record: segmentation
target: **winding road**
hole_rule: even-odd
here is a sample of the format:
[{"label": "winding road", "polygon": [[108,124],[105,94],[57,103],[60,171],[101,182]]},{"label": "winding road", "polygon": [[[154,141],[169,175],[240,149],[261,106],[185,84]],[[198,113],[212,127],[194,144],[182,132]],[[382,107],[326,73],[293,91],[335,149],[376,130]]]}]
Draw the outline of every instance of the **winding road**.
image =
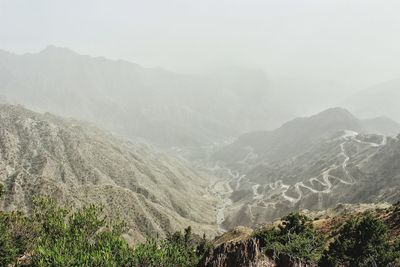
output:
[{"label": "winding road", "polygon": [[[254,220],[253,208],[263,204],[264,207],[273,206],[278,202],[267,202],[265,198],[267,197],[265,191],[267,187],[271,190],[280,193],[282,198],[294,205],[303,198],[303,190],[306,189],[318,195],[318,205],[322,207],[322,195],[331,192],[333,185],[331,181],[333,179],[338,181],[346,185],[354,185],[355,179],[351,174],[348,168],[348,164],[350,160],[350,156],[346,150],[346,144],[352,141],[377,148],[387,145],[387,137],[382,135],[382,139],[380,143],[369,142],[357,139],[359,133],[345,130],[343,135],[337,139],[344,141],[339,144],[340,151],[336,157],[344,159],[339,163],[333,164],[324,170],[319,176],[307,179],[310,185],[306,185],[305,182],[298,182],[293,185],[288,185],[279,180],[269,184],[263,185],[251,182],[246,176],[233,171],[228,168],[215,165],[214,170],[224,171],[226,178],[212,182],[208,188],[208,191],[219,199],[220,203],[217,207],[216,221],[220,231],[225,231],[222,226],[225,219],[226,209],[233,204],[230,198],[234,191],[240,190],[241,185],[245,182],[251,185],[252,196],[247,205],[250,218]],[[331,174],[333,170],[337,170],[339,168],[343,169],[344,177],[340,178]],[[288,195],[288,192],[292,187],[297,196],[295,197]],[[317,189],[312,186],[316,183],[322,185],[323,189]],[[370,157],[379,151],[377,150],[368,157]],[[235,184],[234,189],[230,184]]]}]

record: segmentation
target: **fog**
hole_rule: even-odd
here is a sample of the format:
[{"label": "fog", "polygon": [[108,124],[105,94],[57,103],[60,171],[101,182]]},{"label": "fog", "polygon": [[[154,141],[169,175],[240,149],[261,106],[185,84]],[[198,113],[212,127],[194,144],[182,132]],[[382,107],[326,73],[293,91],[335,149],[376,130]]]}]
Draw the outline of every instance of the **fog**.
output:
[{"label": "fog", "polygon": [[0,48],[20,53],[38,51],[50,44],[67,47],[85,54],[125,59],[146,66],[157,66],[181,72],[205,72],[232,65],[263,69],[272,78],[290,77],[315,82],[328,81],[347,91],[356,91],[373,84],[398,77],[400,66],[400,39],[398,35],[400,24],[398,13],[400,3],[396,1],[359,0],[355,1],[290,1],[220,0],[190,1],[180,0],[164,1],[160,0],[140,1],[55,1],[49,0],[27,1],[14,1],[0,0]]},{"label": "fog", "polygon": [[[363,118],[386,116],[400,121],[400,111],[397,105],[400,72],[400,19],[398,12],[400,5],[399,1],[318,1],[265,1],[245,0],[163,1],[159,0],[139,1],[55,1],[49,0],[27,1],[12,1],[0,0],[0,50],[14,53],[13,58],[6,56],[4,60],[0,95],[16,103],[21,103],[38,110],[97,121],[101,113],[101,121],[114,124],[117,116],[125,126],[126,118],[144,115],[143,122],[148,125],[144,110],[151,110],[154,121],[148,132],[161,124],[171,125],[171,120],[181,120],[175,131],[182,133],[190,130],[179,126],[188,125],[197,132],[213,130],[206,135],[218,135],[222,132],[234,132],[233,137],[243,132],[276,128],[287,120],[299,116],[311,115],[331,107],[343,106]],[[358,93],[371,86],[376,88],[367,94]],[[166,115],[162,109],[164,104],[172,114]],[[106,116],[99,111],[107,104]],[[134,134],[144,130],[138,126]],[[136,110],[132,110],[132,103],[137,103]],[[69,102],[59,95],[70,98]],[[182,115],[183,110],[191,114]]]}]

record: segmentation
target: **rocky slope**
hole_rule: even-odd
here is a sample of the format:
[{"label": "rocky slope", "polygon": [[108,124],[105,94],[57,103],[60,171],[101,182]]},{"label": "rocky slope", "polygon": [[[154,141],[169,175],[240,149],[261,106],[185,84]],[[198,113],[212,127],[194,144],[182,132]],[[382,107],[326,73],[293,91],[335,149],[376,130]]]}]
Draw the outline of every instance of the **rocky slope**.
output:
[{"label": "rocky slope", "polygon": [[6,186],[6,194],[1,203],[1,207],[6,210],[21,209],[29,211],[34,195],[49,195],[62,202],[80,206],[89,202],[104,205],[106,213],[115,218],[120,218],[129,223],[132,242],[142,241],[146,234],[162,234],[191,225],[197,233],[216,233],[214,208],[217,200],[205,191],[208,181],[208,176],[193,170],[188,163],[169,157],[146,144],[129,142],[118,139],[92,125],[80,121],[63,119],[49,114],[38,114],[20,106],[0,105],[0,182]]},{"label": "rocky slope", "polygon": [[225,166],[231,173],[230,177],[223,181],[226,204],[224,214],[223,228],[230,228],[240,225],[256,225],[280,217],[290,211],[305,209],[321,209],[331,207],[339,203],[352,203],[388,201],[394,203],[400,199],[400,186],[398,182],[400,175],[399,163],[400,149],[400,142],[397,138],[374,134],[363,134],[366,130],[366,125],[348,112],[341,109],[332,109],[309,118],[297,119],[286,124],[275,131],[263,133],[254,133],[243,136],[214,155],[217,165]]}]

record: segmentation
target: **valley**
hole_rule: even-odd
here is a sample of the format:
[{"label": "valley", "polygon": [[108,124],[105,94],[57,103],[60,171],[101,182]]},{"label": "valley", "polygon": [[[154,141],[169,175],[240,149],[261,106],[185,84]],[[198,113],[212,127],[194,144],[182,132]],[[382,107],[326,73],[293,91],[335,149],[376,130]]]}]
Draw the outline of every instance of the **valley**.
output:
[{"label": "valley", "polygon": [[[274,219],[287,212],[302,209],[324,209],[339,203],[370,201],[375,198],[371,195],[365,195],[354,198],[343,195],[343,190],[349,191],[354,190],[354,194],[363,186],[365,177],[360,173],[370,161],[385,150],[389,141],[391,147],[397,138],[378,134],[362,134],[352,130],[342,130],[337,132],[333,131],[331,136],[313,143],[301,153],[283,162],[257,163],[259,155],[255,154],[255,149],[251,147],[244,148],[247,152],[242,154],[243,159],[237,159],[236,163],[229,162],[217,161],[223,168],[228,177],[212,184],[213,193],[219,195],[222,203],[218,212],[225,216],[219,216],[218,221],[228,229],[239,225],[254,226]],[[380,201],[386,201],[385,193],[379,195]],[[310,157],[311,154],[321,155],[322,158]],[[310,167],[301,169],[305,164]],[[388,187],[387,198],[390,194]]]},{"label": "valley", "polygon": [[[290,111],[285,113],[274,102],[274,93],[264,73],[254,70],[233,69],[211,75],[182,75],[160,69],[144,68],[137,64],[82,55],[69,49],[50,46],[38,53],[19,55],[0,51],[0,93],[3,102],[20,103],[32,109],[90,121],[121,139],[132,141],[135,152],[140,147],[149,147],[148,152],[141,148],[139,154],[146,153],[145,157],[122,156],[125,162],[142,160],[139,172],[135,171],[137,167],[104,175],[103,166],[96,166],[88,172],[77,172],[76,167],[70,167],[76,178],[88,173],[96,179],[88,181],[98,187],[105,183],[115,184],[129,195],[133,189],[146,199],[146,208],[141,208],[144,217],[164,218],[162,214],[152,215],[154,211],[164,210],[164,205],[184,218],[179,225],[206,218],[206,232],[213,235],[239,225],[253,226],[279,217],[290,211],[304,209],[324,209],[340,202],[383,201],[395,201],[399,195],[394,191],[397,168],[392,165],[393,157],[387,156],[396,153],[397,145],[394,133],[400,132],[400,125],[383,114],[372,114],[377,117],[359,118],[344,108],[331,108],[311,116],[294,118]],[[43,155],[43,150],[32,146],[27,148],[35,160],[24,157],[18,159],[26,175],[33,176],[40,163],[47,167],[48,155]],[[45,174],[60,177],[62,183],[86,183],[84,177],[69,182],[68,174],[56,169],[65,163],[60,160]],[[190,188],[195,181],[194,202],[200,202],[200,209],[181,203],[182,190],[187,190],[183,183]],[[19,197],[8,196],[7,205],[11,207],[27,207],[23,190],[17,189]],[[393,173],[373,173],[370,166],[372,162],[390,164]],[[167,233],[158,221],[142,228],[156,232]],[[10,164],[4,164],[5,173],[11,174],[15,171]],[[161,155],[150,151],[162,151],[167,162],[157,159]],[[67,160],[73,160],[76,154],[68,152]],[[90,153],[83,164],[92,161]],[[96,196],[94,201],[109,201]],[[367,186],[378,181],[381,186]],[[369,192],[374,188],[379,188],[379,193]],[[196,196],[205,196],[205,200],[199,200]],[[160,197],[159,189],[167,194]],[[63,69],[52,69],[55,64]],[[43,136],[30,137],[33,141]],[[96,143],[90,149],[98,150]],[[168,176],[167,180],[154,178]],[[389,92],[394,85],[390,82]],[[60,181],[49,179],[56,184]],[[175,190],[168,189],[174,184]],[[215,103],[226,103],[219,106]]]},{"label": "valley", "polygon": [[[333,110],[318,116],[328,116],[322,120],[329,122],[329,116],[335,117],[325,133],[320,133],[305,143],[301,135],[288,137],[303,141],[294,154],[275,161],[273,154],[265,154],[257,146],[245,144],[228,154],[234,157],[221,158],[222,152],[235,146],[237,141],[201,148],[197,153],[193,146],[188,153],[184,148],[175,148],[169,156],[144,143],[139,142],[125,143],[79,121],[63,121],[49,114],[40,115],[16,106],[3,105],[2,159],[1,180],[5,182],[13,193],[6,196],[3,207],[7,209],[21,208],[29,210],[33,198],[25,181],[35,184],[37,190],[30,189],[35,195],[50,189],[49,194],[77,205],[87,202],[105,203],[111,214],[117,215],[116,210],[126,209],[127,205],[110,200],[108,195],[113,193],[129,201],[143,199],[143,204],[132,206],[134,214],[142,214],[134,220],[150,220],[145,226],[133,225],[132,236],[141,239],[144,233],[165,233],[185,224],[194,225],[195,231],[206,233],[213,236],[240,225],[252,227],[275,219],[289,212],[303,209],[318,210],[328,208],[339,203],[353,203],[375,201],[392,201],[399,197],[392,184],[381,183],[379,194],[361,193],[370,187],[371,179],[380,180],[383,174],[374,177],[365,171],[376,158],[386,154],[386,150],[398,147],[398,139],[384,135],[359,133],[363,126],[345,120],[355,120],[342,110]],[[94,142],[81,151],[58,150],[58,138],[67,146],[77,147],[78,142],[84,144],[91,139],[84,138],[80,131],[86,132]],[[10,134],[27,145],[23,149],[10,147]],[[288,150],[281,144],[294,142],[282,139],[280,144],[274,142],[270,145],[279,145],[277,149],[270,147],[278,155]],[[352,130],[341,130],[342,125],[355,125]],[[24,154],[12,162],[16,150]],[[292,127],[290,122],[275,131],[285,131],[284,127]],[[129,164],[118,170],[118,161]],[[101,158],[101,162],[91,163],[94,158]],[[303,119],[306,126],[312,118]],[[48,134],[54,137],[40,141]],[[106,157],[102,154],[107,151],[113,151]],[[106,171],[102,165],[113,166]],[[69,141],[73,136],[81,141]],[[127,213],[125,218],[131,219],[133,215]],[[146,157],[145,164],[140,157]],[[36,137],[27,138],[34,133]],[[96,191],[104,196],[95,195]],[[84,175],[86,180],[79,179]],[[268,139],[262,145],[268,144]]]},{"label": "valley", "polygon": [[320,0],[294,1],[227,0],[78,1],[14,1],[0,0],[0,267],[385,267],[400,267],[400,24],[400,1]]}]

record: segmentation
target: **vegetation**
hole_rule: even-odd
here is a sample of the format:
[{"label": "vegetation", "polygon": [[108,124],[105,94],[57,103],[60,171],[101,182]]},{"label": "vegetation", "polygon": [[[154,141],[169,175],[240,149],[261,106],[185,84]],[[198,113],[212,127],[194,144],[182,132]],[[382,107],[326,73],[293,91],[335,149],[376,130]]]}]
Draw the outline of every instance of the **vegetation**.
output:
[{"label": "vegetation", "polygon": [[315,231],[310,220],[304,215],[297,213],[292,213],[283,218],[283,223],[277,228],[264,229],[256,232],[255,236],[261,240],[261,245],[267,250],[272,250],[276,253],[284,253],[304,259],[309,261],[316,262],[320,259],[323,254],[325,246],[325,240],[323,236]]},{"label": "vegetation", "polygon": [[[0,211],[0,266],[15,265],[22,264],[28,266],[168,266],[195,266],[206,251],[210,247],[210,243],[205,237],[201,238],[192,234],[190,226],[183,233],[179,232],[169,235],[164,239],[156,239],[150,238],[144,243],[133,248],[122,238],[122,234],[126,229],[126,225],[120,222],[116,223],[108,220],[102,215],[102,209],[93,205],[86,206],[78,209],[73,209],[69,207],[61,207],[54,201],[44,198],[35,199],[32,215],[27,216],[19,212],[6,213]],[[0,184],[0,194],[2,188]],[[25,258],[21,263],[21,259]]]},{"label": "vegetation", "polygon": [[33,216],[34,222],[38,224],[38,236],[35,240],[34,251],[32,259],[32,265],[37,266],[128,266],[132,260],[132,252],[129,246],[121,237],[122,232],[124,229],[124,224],[115,224],[107,222],[101,215],[101,209],[92,205],[73,211],[71,209],[58,206],[55,202],[47,199],[39,199],[35,201],[35,207]]},{"label": "vegetation", "polygon": [[16,251],[14,247],[13,242],[11,235],[11,234],[4,221],[2,217],[0,220],[0,266],[6,266],[6,265],[14,260],[16,256]]},{"label": "vegetation", "polygon": [[4,213],[0,212],[0,266],[6,266],[8,263],[13,262],[18,255],[21,255],[28,251],[32,250],[32,245],[34,244],[35,234],[36,236],[35,225],[31,219],[25,216],[20,212]]},{"label": "vegetation", "polygon": [[384,222],[370,214],[366,214],[359,218],[352,219],[348,221],[340,228],[332,242],[327,249],[327,244],[323,236],[316,231],[313,227],[310,220],[304,215],[296,213],[292,213],[283,218],[283,223],[278,227],[260,230],[256,232],[255,236],[259,238],[262,246],[266,252],[271,251],[278,253],[283,253],[316,263],[318,262],[320,266],[352,266],[357,267],[368,266],[400,266],[400,237],[395,243],[389,241],[387,228]]},{"label": "vegetation", "polygon": [[177,232],[171,235],[168,235],[166,239],[162,240],[150,239],[144,244],[140,245],[135,248],[135,266],[181,266],[186,267],[196,266],[206,251],[211,248],[211,244],[204,236],[200,239],[193,236],[190,227],[185,229],[183,235],[181,232]]},{"label": "vegetation", "polygon": [[[51,200],[44,198],[34,199],[32,214],[28,216],[20,212],[0,212],[0,266],[16,265],[33,266],[103,266],[168,267],[180,266],[185,267],[196,266],[212,245],[206,238],[193,235],[190,227],[172,234],[168,234],[164,239],[148,238],[146,242],[131,248],[122,236],[127,226],[121,222],[113,222],[104,217],[101,208],[91,205],[76,209],[61,206]],[[400,238],[393,242],[389,241],[388,230],[384,222],[370,214],[347,221],[338,231],[328,247],[325,237],[315,230],[310,220],[304,215],[297,213],[292,213],[283,218],[282,224],[277,227],[256,231],[255,235],[266,252],[272,251],[276,254],[285,253],[314,263],[319,262],[319,266],[400,266]],[[4,189],[0,183],[0,197]]]},{"label": "vegetation", "polygon": [[370,213],[360,218],[352,219],[345,223],[338,233],[338,235],[325,253],[321,261],[322,266],[379,266],[388,266],[400,258],[400,242],[398,241],[393,245],[390,244],[388,237],[388,231],[386,225],[380,220],[374,217]]}]

